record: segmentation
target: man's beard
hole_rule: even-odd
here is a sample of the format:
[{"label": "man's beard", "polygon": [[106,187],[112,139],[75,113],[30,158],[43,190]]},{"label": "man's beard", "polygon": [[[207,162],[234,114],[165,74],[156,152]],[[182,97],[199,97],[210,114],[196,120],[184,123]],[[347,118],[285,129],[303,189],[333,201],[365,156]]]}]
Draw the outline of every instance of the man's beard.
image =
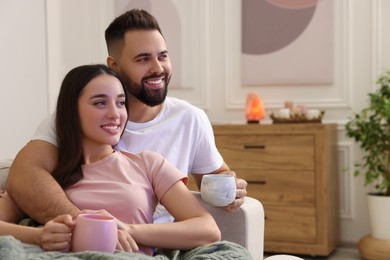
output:
[{"label": "man's beard", "polygon": [[[141,84],[138,84],[130,78],[124,73],[120,75],[126,91],[139,100],[143,103],[151,107],[159,105],[163,103],[167,95],[170,78],[167,73],[163,73],[159,75],[153,75],[146,77],[141,78]],[[164,87],[157,89],[152,89],[145,86],[144,81],[150,78],[154,78],[162,76],[164,77]]]}]

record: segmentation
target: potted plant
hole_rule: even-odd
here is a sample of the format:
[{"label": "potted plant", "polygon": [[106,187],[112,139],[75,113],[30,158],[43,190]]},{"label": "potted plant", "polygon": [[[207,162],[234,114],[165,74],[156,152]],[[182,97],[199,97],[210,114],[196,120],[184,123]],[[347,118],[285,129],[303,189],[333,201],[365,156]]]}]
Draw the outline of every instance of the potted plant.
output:
[{"label": "potted plant", "polygon": [[[373,185],[374,191],[367,194],[367,199],[371,230],[371,236],[375,239],[390,240],[390,225],[387,224],[390,217],[390,71],[387,71],[380,75],[377,81],[379,88],[374,92],[369,94],[369,99],[368,106],[362,109],[359,113],[355,113],[345,126],[347,136],[354,139],[359,145],[363,152],[363,156],[361,162],[355,163],[354,176],[364,175],[365,179],[365,185]],[[386,222],[381,223],[381,219]],[[379,207],[379,209],[374,208]],[[374,211],[379,210],[379,212]]]},{"label": "potted plant", "polygon": [[365,185],[374,184],[378,195],[390,196],[390,70],[380,76],[377,82],[381,87],[373,93],[369,93],[369,105],[359,113],[355,113],[353,117],[346,125],[346,132],[347,136],[353,138],[360,146],[364,153],[361,163],[356,163],[354,175],[357,176],[363,173],[365,177]]}]

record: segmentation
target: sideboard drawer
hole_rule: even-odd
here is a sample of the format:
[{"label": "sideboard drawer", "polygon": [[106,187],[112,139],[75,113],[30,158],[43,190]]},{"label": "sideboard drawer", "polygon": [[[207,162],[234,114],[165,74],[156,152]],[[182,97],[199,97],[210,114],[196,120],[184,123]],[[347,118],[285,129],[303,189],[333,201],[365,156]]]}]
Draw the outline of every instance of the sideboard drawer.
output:
[{"label": "sideboard drawer", "polygon": [[306,243],[315,243],[317,238],[316,221],[316,213],[315,208],[297,207],[279,207],[265,204],[266,208],[265,215],[266,219],[265,238],[266,241],[283,242]]},{"label": "sideboard drawer", "polygon": [[270,169],[274,170],[277,169],[293,170],[297,169],[302,170],[313,170],[315,165],[314,160],[314,137],[310,135],[251,135],[241,134],[243,135],[216,135],[216,143],[219,150],[231,168],[243,167],[251,169],[265,170]]},{"label": "sideboard drawer", "polygon": [[264,203],[276,203],[279,205],[286,205],[291,204],[305,206],[315,206],[315,173],[312,171],[271,171],[273,172],[260,170],[257,171],[241,169],[235,169],[239,174],[240,178],[245,179],[248,183],[247,190],[250,195],[257,198]]}]

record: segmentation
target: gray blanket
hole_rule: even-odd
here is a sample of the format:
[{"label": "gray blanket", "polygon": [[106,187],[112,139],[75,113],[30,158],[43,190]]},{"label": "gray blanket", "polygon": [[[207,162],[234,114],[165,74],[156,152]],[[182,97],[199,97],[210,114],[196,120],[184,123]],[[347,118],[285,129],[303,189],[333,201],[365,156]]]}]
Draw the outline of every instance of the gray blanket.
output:
[{"label": "gray blanket", "polygon": [[29,259],[39,260],[58,259],[74,260],[79,259],[102,260],[120,260],[124,259],[145,260],[166,260],[170,259],[177,260],[202,260],[206,259],[217,260],[231,260],[236,259],[249,260],[253,259],[248,251],[240,245],[227,241],[223,241],[204,246],[198,247],[192,250],[186,251],[157,251],[156,255],[152,257],[141,254],[121,252],[119,251],[113,254],[89,251],[73,253],[51,252],[45,251],[37,246],[23,243],[10,236],[0,236],[0,259],[14,260]]}]

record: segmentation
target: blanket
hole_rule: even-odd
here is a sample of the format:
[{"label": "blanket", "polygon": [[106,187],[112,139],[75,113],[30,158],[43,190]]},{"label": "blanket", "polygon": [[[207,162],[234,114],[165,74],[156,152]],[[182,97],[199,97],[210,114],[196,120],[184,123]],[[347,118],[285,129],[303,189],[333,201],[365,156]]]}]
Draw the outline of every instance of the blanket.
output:
[{"label": "blanket", "polygon": [[11,236],[0,236],[0,259],[17,260],[23,259],[44,260],[54,259],[67,260],[77,260],[81,259],[96,260],[120,260],[124,259],[139,260],[203,260],[207,259],[214,260],[237,260],[235,259],[249,260],[253,259],[248,251],[238,244],[226,241],[222,241],[199,247],[189,251],[167,250],[157,250],[156,256],[148,256],[141,254],[117,251],[113,254],[92,251],[78,252],[72,252],[66,253],[54,251],[44,251],[39,246],[23,243]]}]

